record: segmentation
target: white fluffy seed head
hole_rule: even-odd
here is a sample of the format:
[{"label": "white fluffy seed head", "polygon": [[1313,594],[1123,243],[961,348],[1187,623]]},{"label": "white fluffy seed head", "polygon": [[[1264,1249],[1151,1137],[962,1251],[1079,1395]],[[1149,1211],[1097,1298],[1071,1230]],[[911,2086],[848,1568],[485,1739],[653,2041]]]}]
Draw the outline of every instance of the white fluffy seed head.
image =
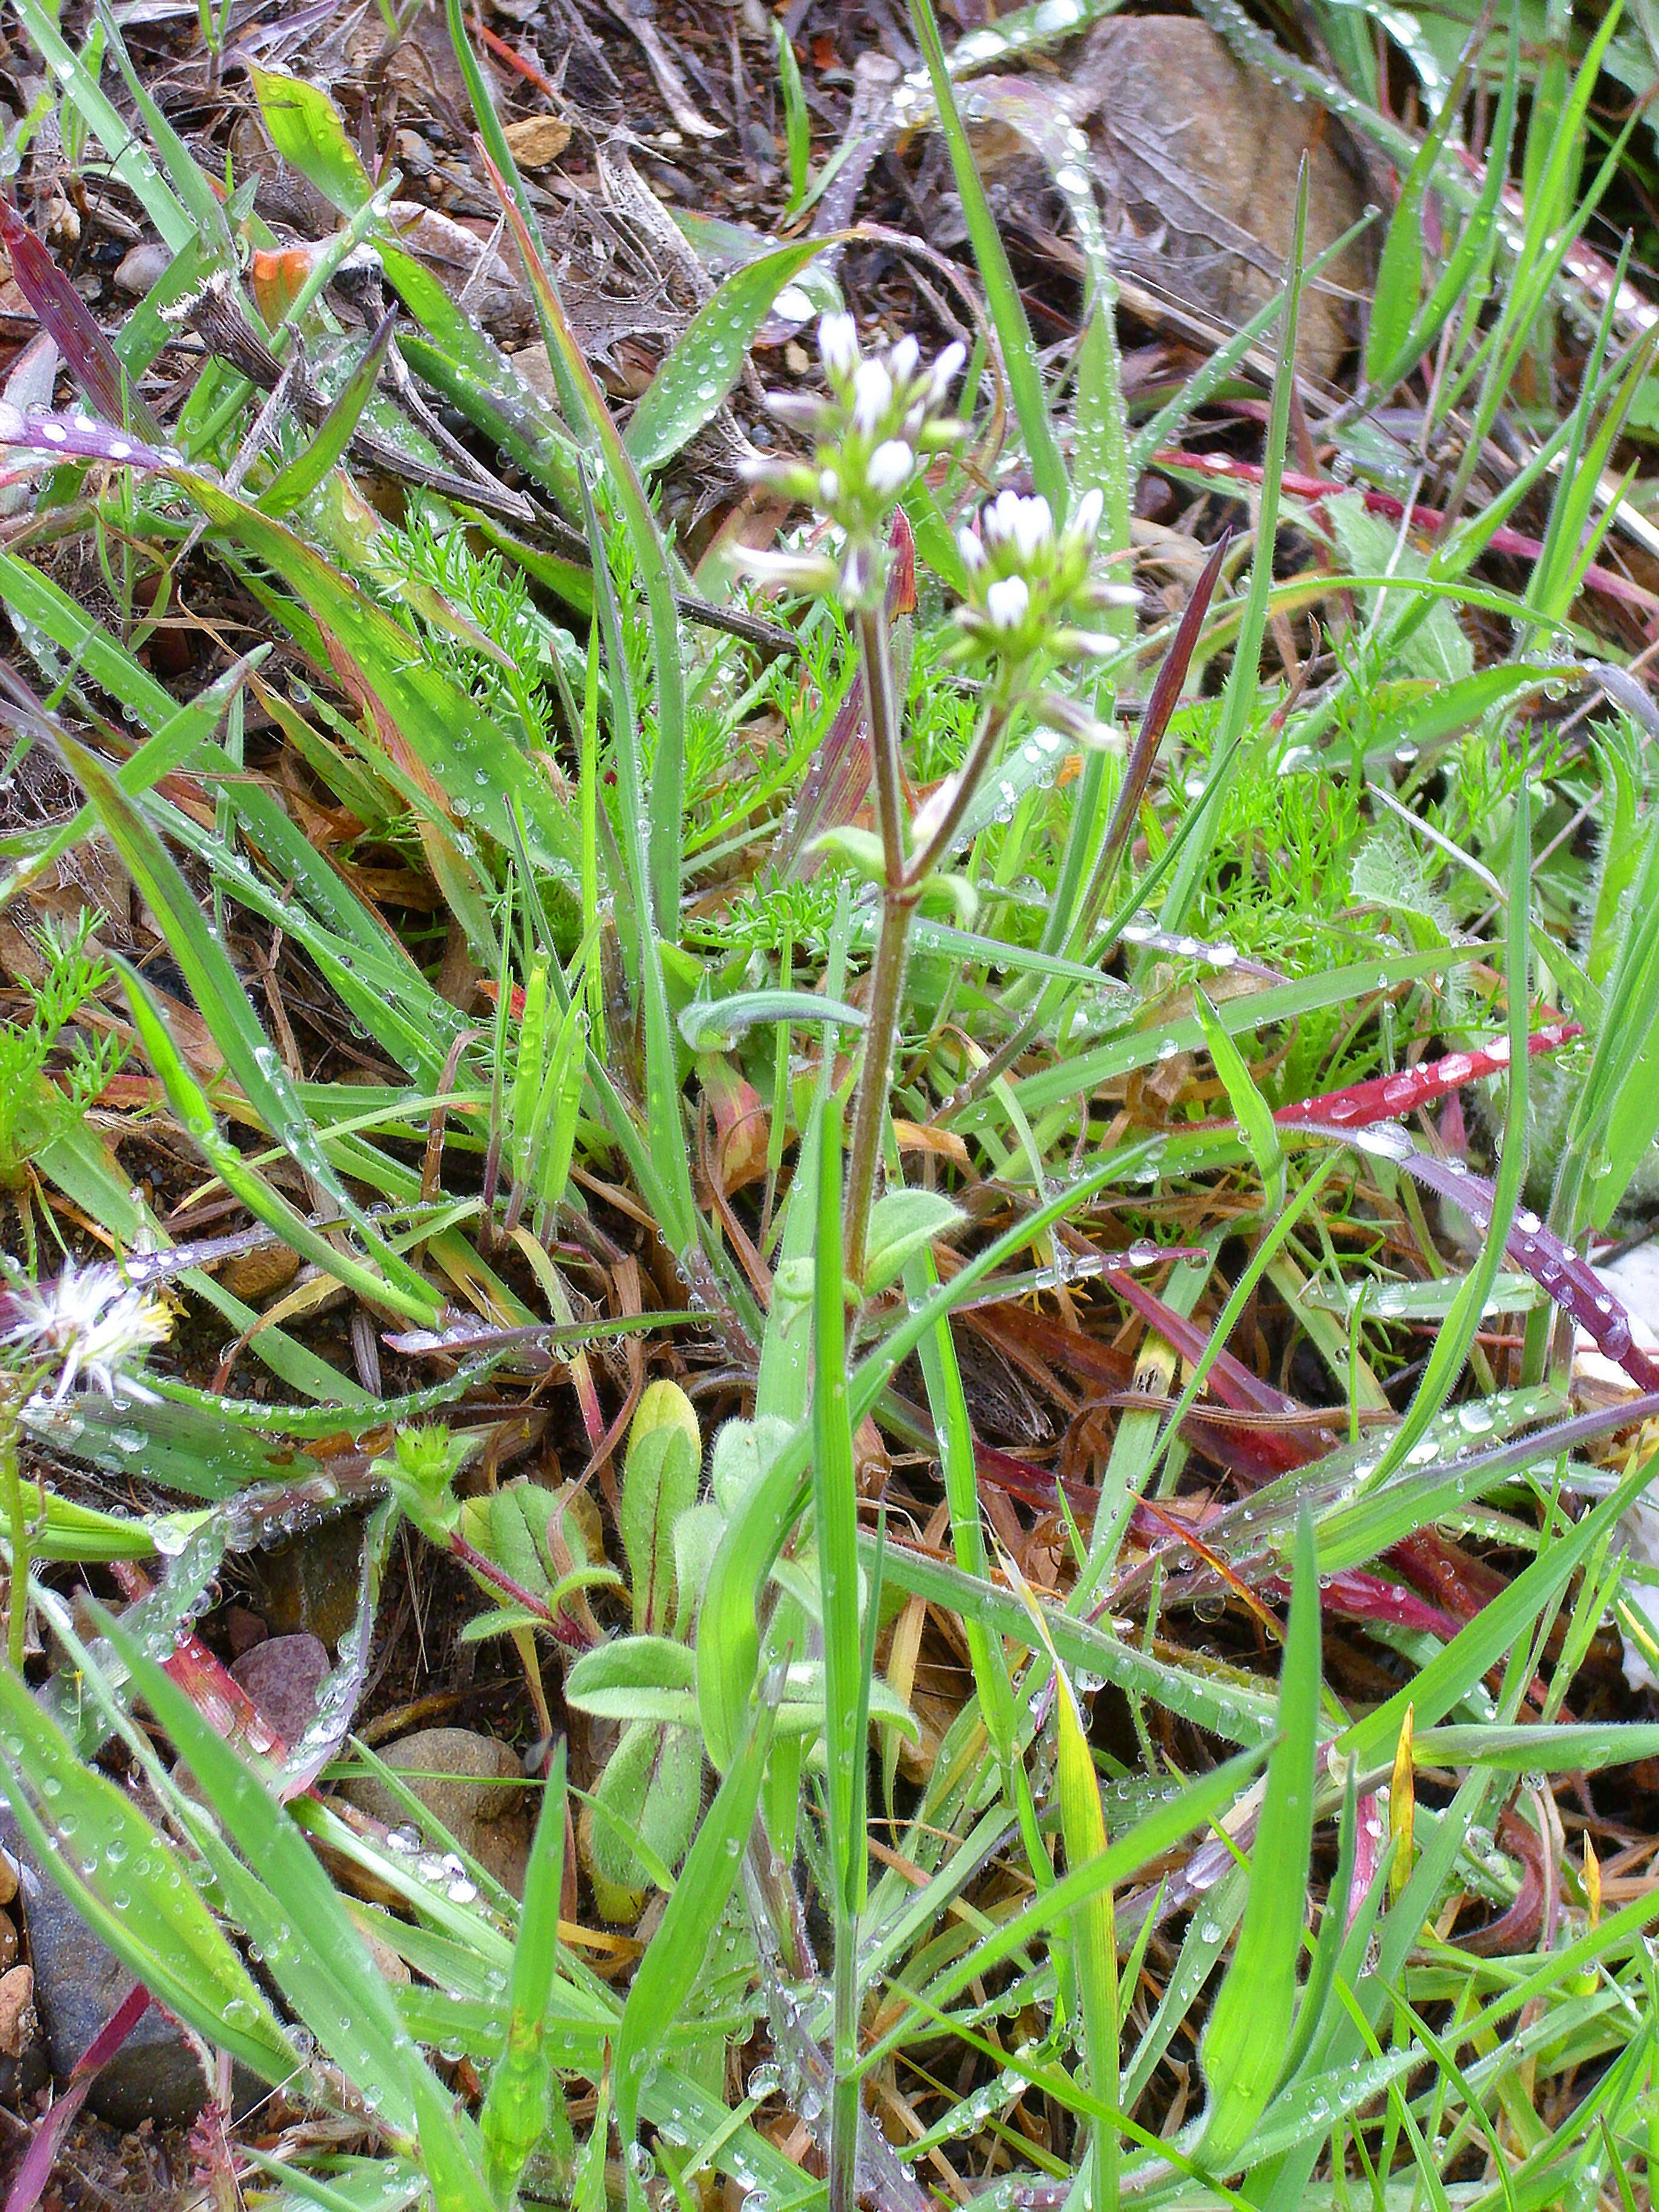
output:
[{"label": "white fluffy seed head", "polygon": [[879,496],[888,496],[902,489],[909,481],[915,467],[915,455],[911,447],[902,440],[888,440],[878,447],[871,458],[866,472],[866,481],[871,489]]},{"label": "white fluffy seed head", "polygon": [[0,1296],[0,1341],[29,1363],[57,1363],[59,1370],[52,1395],[62,1399],[80,1373],[88,1375],[112,1398],[121,1370],[141,1359],[170,1334],[170,1316],[161,1303],[125,1283],[117,1267],[103,1263],[79,1271],[71,1260],[57,1279],[40,1284],[21,1284]]}]

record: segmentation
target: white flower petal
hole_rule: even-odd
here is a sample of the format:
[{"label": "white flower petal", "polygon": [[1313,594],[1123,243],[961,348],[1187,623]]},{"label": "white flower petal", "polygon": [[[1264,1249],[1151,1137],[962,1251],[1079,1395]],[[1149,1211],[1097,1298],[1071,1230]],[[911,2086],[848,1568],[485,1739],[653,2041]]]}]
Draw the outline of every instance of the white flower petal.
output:
[{"label": "white flower petal", "polygon": [[1054,529],[1052,514],[1046,498],[1039,495],[1019,502],[1014,519],[1013,533],[1014,541],[1023,559],[1030,563],[1045,545],[1052,541]]},{"label": "white flower petal", "polygon": [[836,313],[823,315],[818,326],[818,346],[825,370],[833,377],[851,378],[859,366],[860,354],[855,321],[850,313]]},{"label": "white flower petal", "polygon": [[868,464],[866,479],[869,488],[879,496],[890,495],[903,489],[914,472],[915,457],[911,447],[901,440],[888,440],[877,447]]},{"label": "white flower petal", "polygon": [[993,624],[999,629],[1010,630],[1017,629],[1024,621],[1029,610],[1030,592],[1024,577],[1014,575],[1000,579],[990,586],[986,595],[986,611]]},{"label": "white flower petal", "polygon": [[1098,487],[1092,487],[1083,495],[1077,503],[1072,520],[1071,530],[1081,541],[1092,541],[1097,532],[1103,507],[1103,494]]},{"label": "white flower petal", "polygon": [[895,385],[908,384],[915,375],[920,359],[920,347],[914,336],[907,334],[896,343],[887,355],[887,366]]},{"label": "white flower petal", "polygon": [[964,564],[970,574],[983,570],[988,565],[986,551],[980,538],[970,527],[964,525],[957,531],[957,544]]},{"label": "white flower petal", "polygon": [[941,405],[946,398],[950,387],[960,372],[966,360],[966,349],[960,341],[954,341],[944,349],[933,366],[928,397],[932,405]]},{"label": "white flower petal", "polygon": [[874,434],[890,410],[893,396],[893,384],[886,367],[878,361],[860,361],[853,378],[853,416],[855,425],[867,434]]}]

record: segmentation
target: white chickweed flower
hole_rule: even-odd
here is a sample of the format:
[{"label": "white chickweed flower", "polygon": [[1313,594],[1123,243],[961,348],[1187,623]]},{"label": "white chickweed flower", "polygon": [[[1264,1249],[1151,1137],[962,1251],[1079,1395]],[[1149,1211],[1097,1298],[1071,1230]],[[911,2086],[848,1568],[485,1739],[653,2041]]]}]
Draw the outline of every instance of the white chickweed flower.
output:
[{"label": "white chickweed flower", "polygon": [[884,362],[868,359],[860,362],[853,378],[853,419],[854,426],[869,435],[875,433],[891,408],[894,393],[894,381]]},{"label": "white chickweed flower", "polygon": [[[808,443],[809,456],[758,456],[746,463],[744,474],[790,501],[814,507],[837,530],[843,549],[835,581],[848,608],[868,605],[879,595],[886,577],[888,535],[893,506],[929,458],[958,444],[966,428],[945,412],[949,385],[959,371],[963,349],[949,347],[938,362],[924,365],[917,340],[906,334],[882,355],[864,355],[850,314],[824,315],[817,330],[828,391],[769,396],[769,406],[779,421]],[[804,586],[806,572],[797,568],[796,578]],[[750,560],[751,573],[765,573]]]},{"label": "white chickweed flower", "polygon": [[866,481],[872,490],[883,496],[890,495],[902,489],[909,481],[915,467],[915,455],[911,447],[902,440],[887,440],[878,446],[871,457],[866,471]]},{"label": "white chickweed flower", "polygon": [[823,314],[818,326],[819,351],[825,369],[832,380],[851,378],[858,366],[860,356],[856,326],[854,317],[846,312]]},{"label": "white chickweed flower", "polygon": [[52,1402],[62,1402],[80,1376],[91,1380],[112,1400],[123,1395],[147,1399],[150,1394],[127,1371],[170,1334],[171,1319],[163,1304],[126,1283],[116,1267],[104,1262],[80,1271],[70,1260],[57,1279],[37,1284],[21,1282],[0,1294],[0,1342],[25,1366],[57,1365],[57,1382],[45,1393]]},{"label": "white chickweed flower", "polygon": [[998,629],[1014,630],[1024,622],[1030,605],[1030,591],[1024,579],[1018,574],[1000,579],[990,585],[986,592],[986,611],[993,625]]},{"label": "white chickweed flower", "polygon": [[1048,499],[1005,488],[981,509],[977,534],[964,527],[957,538],[966,570],[965,602],[956,615],[961,636],[951,654],[956,659],[994,658],[1011,666],[1040,654],[1060,661],[1109,654],[1119,649],[1119,640],[1086,624],[1089,617],[1111,608],[1136,606],[1139,599],[1132,584],[1097,580],[1093,571],[1104,499],[1097,488],[1079,495],[1066,526],[1058,528]]}]

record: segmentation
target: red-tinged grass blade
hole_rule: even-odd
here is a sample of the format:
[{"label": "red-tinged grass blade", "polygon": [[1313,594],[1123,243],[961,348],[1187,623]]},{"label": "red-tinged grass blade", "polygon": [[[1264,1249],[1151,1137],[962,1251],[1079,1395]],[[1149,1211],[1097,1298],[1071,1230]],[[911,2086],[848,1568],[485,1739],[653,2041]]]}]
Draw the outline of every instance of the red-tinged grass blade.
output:
[{"label": "red-tinged grass blade", "polygon": [[[823,864],[823,854],[811,848],[820,831],[851,823],[867,796],[872,771],[863,676],[856,667],[846,694],[808,768],[799,794],[772,852],[772,865],[780,875],[806,878]],[[892,555],[885,589],[885,614],[890,629],[900,617],[913,614],[915,608],[915,544],[908,518],[902,507],[895,510],[888,542]]]},{"label": "red-tinged grass blade", "polygon": [[[264,1759],[280,1759],[285,1749],[284,1742],[262,1715],[257,1704],[198,1638],[190,1633],[179,1641],[162,1665],[222,1740],[246,1753]],[[149,1595],[151,1585],[143,1571],[127,1562],[115,1562],[111,1569],[125,1596],[134,1601]]]},{"label": "red-tinged grass blade", "polygon": [[161,432],[149,408],[126,387],[120,363],[86,304],[35,233],[0,196],[0,241],[6,248],[17,283],[93,408],[114,427],[131,428],[146,441],[160,443]]},{"label": "red-tinged grass blade", "polygon": [[[1151,458],[1151,464],[1180,473],[1255,488],[1262,482],[1262,466],[1226,455],[1160,448]],[[1589,566],[1581,580],[1583,586],[1602,596],[1651,612],[1659,607],[1659,598],[1650,588],[1597,564]],[[1280,487],[1287,496],[1316,505],[1331,497],[1354,494],[1356,486],[1285,471]],[[1534,562],[1544,553],[1543,540],[1501,526],[1492,531],[1486,544],[1490,551]],[[1406,503],[1393,494],[1369,489],[1358,489],[1366,511],[1398,522],[1406,517]],[[1415,504],[1409,509],[1413,526],[1434,531],[1446,520],[1444,510]]]},{"label": "red-tinged grass blade", "polygon": [[0,447],[53,461],[87,459],[129,465],[150,473],[161,473],[179,464],[178,453],[128,434],[125,430],[83,413],[26,413],[8,403],[0,400]]},{"label": "red-tinged grass blade", "polygon": [[[1337,1127],[1359,1127],[1401,1116],[1439,1099],[1468,1082],[1504,1072],[1510,1061],[1509,1040],[1501,1036],[1486,1046],[1452,1054],[1403,1072],[1373,1079],[1276,1110],[1273,1120],[1281,1124],[1324,1123]],[[1555,1050],[1584,1034],[1577,1023],[1564,1021],[1546,1025],[1532,1034],[1527,1042],[1529,1056]]]},{"label": "red-tinged grass blade", "polygon": [[[1566,1245],[1529,1210],[1517,1212],[1504,1250],[1595,1342],[1603,1355],[1621,1367],[1643,1392],[1659,1390],[1659,1364],[1635,1342],[1629,1314],[1574,1248]],[[1491,1222],[1494,1194],[1492,1180],[1473,1173],[1461,1160],[1441,1160],[1419,1150],[1403,1129],[1386,1123],[1376,1128],[1343,1133],[1346,1142],[1405,1169],[1415,1180],[1462,1210],[1479,1229]],[[1304,1125],[1310,1133],[1333,1134],[1328,1127],[1312,1122]]]},{"label": "red-tinged grass blade", "polygon": [[34,2131],[6,2200],[4,2212],[33,2212],[52,2178],[59,2150],[99,2072],[115,2056],[149,2007],[151,1997],[141,1982],[129,1992],[74,2066],[68,2081]]},{"label": "red-tinged grass blade", "polygon": [[[1194,587],[1159,670],[1125,765],[1123,779],[1095,872],[1091,899],[1097,890],[1103,896],[1138,813],[1159,748],[1180,696],[1231,545],[1231,532],[1227,531],[1216,544]],[[1096,908],[1086,907],[1091,928]]]}]

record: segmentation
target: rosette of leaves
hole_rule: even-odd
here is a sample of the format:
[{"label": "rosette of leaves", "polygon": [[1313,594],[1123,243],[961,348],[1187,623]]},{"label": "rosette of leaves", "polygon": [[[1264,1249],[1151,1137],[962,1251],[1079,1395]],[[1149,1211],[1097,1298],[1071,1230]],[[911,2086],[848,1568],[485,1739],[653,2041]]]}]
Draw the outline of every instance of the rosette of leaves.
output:
[{"label": "rosette of leaves", "polygon": [[622,1733],[579,1822],[578,1840],[602,1912],[611,1920],[633,1917],[652,1881],[678,1867],[692,1838],[702,1801],[703,1752],[696,1716],[695,1662],[690,1638],[695,1605],[709,1556],[699,1545],[709,1513],[696,1505],[702,1468],[701,1436],[694,1409],[680,1386],[663,1380],[647,1386],[631,1425],[621,1486],[619,1522],[632,1604],[633,1632],[586,1655],[572,1668],[566,1685],[567,1702],[594,1716],[622,1722]]},{"label": "rosette of leaves", "polygon": [[[665,1381],[647,1387],[631,1426],[621,1486],[620,1522],[633,1608],[633,1631],[586,1652],[571,1666],[564,1688],[568,1705],[592,1717],[622,1723],[622,1733],[580,1820],[577,1838],[602,1912],[612,1919],[634,1917],[651,1883],[665,1884],[684,1857],[696,1828],[703,1794],[704,1748],[697,1701],[695,1632],[704,1586],[726,1524],[789,1434],[787,1422],[727,1422],[714,1442],[708,1496],[700,1498],[702,1449],[694,1409],[679,1386]],[[790,1849],[802,1763],[823,1736],[824,1691],[818,1577],[811,1558],[786,1555],[775,1562],[761,1667],[783,1674],[763,1803],[775,1843]],[[920,1734],[905,1705],[878,1680],[870,1686],[871,1718]]]}]

